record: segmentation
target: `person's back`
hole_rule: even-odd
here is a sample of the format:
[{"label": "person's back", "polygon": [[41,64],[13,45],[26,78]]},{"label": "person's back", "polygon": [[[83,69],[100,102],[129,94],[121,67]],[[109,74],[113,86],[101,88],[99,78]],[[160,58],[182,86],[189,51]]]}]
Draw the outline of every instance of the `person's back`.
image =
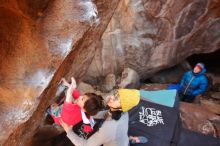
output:
[{"label": "person's back", "polygon": [[128,113],[126,112],[127,113],[123,113],[119,120],[114,120],[110,118],[111,119],[106,119],[100,129],[93,135],[89,138],[90,139],[85,140],[82,138],[80,138],[72,131],[71,130],[67,132],[67,136],[75,145],[80,146],[101,146],[99,145],[108,146],[128,146],[129,142],[128,135],[127,137],[128,127]]},{"label": "person's back", "polygon": [[116,121],[117,120],[106,120],[103,124],[103,125],[100,129],[100,131],[106,132],[105,137],[105,138],[109,140],[105,142],[107,143],[103,143],[104,146],[128,146],[129,140],[127,135],[128,127],[128,113],[123,113],[120,119]]},{"label": "person's back", "polygon": [[129,122],[128,117],[129,119],[128,113],[124,113],[121,118],[118,122],[116,129],[116,135],[115,140],[117,141],[115,141],[117,145],[123,146],[127,146],[129,142],[128,135],[127,137],[128,125],[128,120]]}]

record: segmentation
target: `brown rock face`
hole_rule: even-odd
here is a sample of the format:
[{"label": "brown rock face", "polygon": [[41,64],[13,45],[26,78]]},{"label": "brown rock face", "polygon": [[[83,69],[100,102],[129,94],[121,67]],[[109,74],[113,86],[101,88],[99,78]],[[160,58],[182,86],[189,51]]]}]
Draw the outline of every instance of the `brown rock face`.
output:
[{"label": "brown rock face", "polygon": [[[47,63],[44,58],[51,60],[51,55],[43,43],[42,37],[38,35],[37,31],[37,27],[31,17],[27,16],[20,10],[16,1],[6,1],[1,3],[0,12],[0,51],[1,49],[0,58],[0,97],[1,110],[0,114],[1,118],[0,123],[0,130],[3,132],[0,136],[0,145],[2,145],[9,136],[15,129],[18,125],[26,121],[30,117],[37,106],[39,99],[37,98],[45,87],[46,87],[51,78],[54,71],[49,68],[49,62],[54,66],[49,60]],[[39,62],[40,59],[43,62]]]},{"label": "brown rock face", "polygon": [[87,73],[88,79],[106,75],[110,73],[120,73],[124,67],[129,67],[137,71],[141,76],[141,78],[147,78],[159,70],[175,65],[194,53],[202,53],[213,52],[219,48],[220,40],[220,2],[215,0],[183,0],[179,1],[173,0],[121,0],[119,5],[101,39],[101,46],[97,49],[95,57]]},{"label": "brown rock face", "polygon": [[220,122],[220,116],[216,115],[210,111],[203,107],[198,105],[186,103],[181,103],[180,109],[181,113],[181,117],[183,124],[184,127],[191,130],[208,135],[211,135],[218,138],[220,137],[220,130],[219,132],[220,126],[219,128]]},{"label": "brown rock face", "polygon": [[[52,1],[46,0],[30,2],[26,0],[18,1],[9,0],[1,2],[0,6],[0,47],[1,51],[0,56],[0,103],[1,107],[0,118],[0,130],[2,131],[0,135],[0,145],[17,146],[23,146],[27,141],[31,137],[43,118],[44,113],[54,96],[58,82],[64,76],[68,77],[73,76],[80,80],[85,73],[90,63],[96,48],[96,40],[100,39],[118,3],[118,0],[114,0],[110,2],[97,0],[94,4],[88,3],[83,3],[79,0],[74,1],[70,0],[58,0]],[[100,23],[94,16],[95,10],[95,6],[97,6]],[[92,22],[95,18],[95,24]]]},{"label": "brown rock face", "polygon": [[201,106],[202,106],[208,110],[218,115],[220,115],[220,101],[218,100],[209,99],[209,100],[202,99],[201,101],[200,99],[200,102]]},{"label": "brown rock face", "polygon": [[186,62],[182,62],[182,63],[170,68],[160,71],[153,75],[150,79],[151,82],[156,83],[179,83],[181,80],[185,72],[186,72],[192,69],[188,62],[184,61]]}]

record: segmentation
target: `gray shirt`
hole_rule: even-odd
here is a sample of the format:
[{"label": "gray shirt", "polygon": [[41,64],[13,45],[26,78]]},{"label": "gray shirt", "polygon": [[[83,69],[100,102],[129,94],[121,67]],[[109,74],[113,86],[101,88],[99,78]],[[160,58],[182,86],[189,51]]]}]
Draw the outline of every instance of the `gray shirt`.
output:
[{"label": "gray shirt", "polygon": [[77,146],[99,146],[103,144],[105,146],[128,146],[129,141],[127,133],[128,131],[128,113],[123,113],[121,117],[118,121],[110,119],[111,120],[106,120],[98,131],[94,134],[87,140],[81,138],[72,131],[70,130],[67,134],[67,136],[72,142],[74,144]]}]

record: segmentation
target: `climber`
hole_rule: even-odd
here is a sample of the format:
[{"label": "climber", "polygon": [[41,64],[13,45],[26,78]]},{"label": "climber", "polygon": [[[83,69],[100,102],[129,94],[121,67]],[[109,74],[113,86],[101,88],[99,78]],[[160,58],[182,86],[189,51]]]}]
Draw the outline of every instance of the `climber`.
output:
[{"label": "climber", "polygon": [[146,137],[140,136],[130,136],[129,138],[127,134],[128,130],[128,123],[129,119],[128,114],[128,110],[132,109],[134,107],[139,103],[140,99],[140,94],[139,90],[131,89],[120,89],[116,91],[114,95],[110,95],[107,101],[107,105],[109,108],[109,110],[103,111],[98,113],[94,118],[98,118],[105,119],[100,129],[88,139],[86,140],[82,138],[75,134],[72,130],[72,126],[63,121],[61,121],[61,125],[62,125],[67,134],[67,136],[71,141],[74,144],[78,146],[96,146],[100,145],[107,146],[127,146],[129,145],[129,141],[130,139],[130,143],[145,143],[148,141]]},{"label": "climber", "polygon": [[205,70],[205,65],[202,63],[197,63],[192,71],[190,71],[186,72],[182,78],[182,79],[179,85],[170,85],[169,84],[168,89],[175,88],[177,89],[180,97],[180,100],[187,102],[193,102],[196,97],[197,96],[203,94],[206,90],[208,85],[208,81],[206,75],[205,77],[206,68]]},{"label": "climber", "polygon": [[83,126],[84,132],[88,133],[92,132],[93,127],[94,125],[94,121],[92,117],[89,117],[94,115],[104,107],[103,102],[103,98],[100,96],[93,93],[87,93],[84,95],[80,95],[79,91],[76,88],[76,82],[74,78],[72,76],[71,80],[71,84],[70,84],[64,79],[61,80],[63,85],[67,87],[66,96],[64,103],[65,104],[60,105],[54,104],[49,107],[48,112],[51,115],[54,120],[56,124],[60,125],[60,121],[61,119],[70,125],[74,126],[82,121],[84,122]]}]

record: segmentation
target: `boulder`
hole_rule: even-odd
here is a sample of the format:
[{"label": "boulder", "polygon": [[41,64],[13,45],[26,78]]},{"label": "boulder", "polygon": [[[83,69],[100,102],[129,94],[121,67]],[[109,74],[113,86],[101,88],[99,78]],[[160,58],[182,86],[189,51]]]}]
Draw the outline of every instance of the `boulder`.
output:
[{"label": "boulder", "polygon": [[[0,102],[1,106],[0,115],[0,129],[2,132],[0,135],[0,145],[9,146],[24,146],[29,141],[36,131],[42,121],[43,116],[48,106],[53,102],[56,90],[59,82],[62,77],[69,79],[73,76],[80,82],[91,62],[98,45],[97,40],[100,39],[108,24],[120,0],[104,1],[96,0],[92,2],[91,0],[83,1],[85,0],[37,0],[33,2],[26,0],[8,0],[0,2],[0,51]],[[90,24],[98,20],[100,20],[99,23]]]},{"label": "boulder", "polygon": [[216,92],[220,92],[220,75],[216,73],[209,73],[211,72],[207,73],[207,76],[209,80],[209,89]]},{"label": "boulder", "polygon": [[182,78],[184,73],[189,70],[191,70],[191,68],[190,64],[186,61],[182,62],[182,63],[170,68],[160,71],[155,74],[150,78],[149,79],[151,82],[156,83],[163,83],[161,84],[170,83],[178,83],[180,82]]},{"label": "boulder", "polygon": [[219,116],[208,110],[202,106],[194,104],[181,102],[180,107],[180,115],[183,125],[183,127],[190,130],[208,135],[211,135],[218,138],[220,137],[219,125],[220,121],[220,116]]},{"label": "boulder", "polygon": [[117,85],[121,88],[139,88],[140,84],[140,79],[138,73],[134,70],[130,68],[125,68],[122,73],[121,78],[121,80],[119,84]]},{"label": "boulder", "polygon": [[89,92],[92,93],[96,92],[95,91],[95,90],[92,85],[88,84],[84,82],[80,82],[78,86],[79,87],[77,87],[80,92],[81,95],[82,93],[82,95]]},{"label": "boulder", "polygon": [[165,84],[158,84],[154,83],[156,84],[145,84],[141,86],[141,89],[146,90],[162,90],[167,89],[167,86],[169,85]]},{"label": "boulder", "polygon": [[220,92],[211,92],[210,95],[211,98],[215,99],[220,100]]},{"label": "boulder", "polygon": [[220,115],[220,101],[219,100],[215,100],[211,99],[209,100],[204,99],[200,100],[200,102],[201,106],[214,113],[218,115]]},{"label": "boulder", "polygon": [[120,73],[124,68],[128,67],[134,69],[139,74],[141,79],[145,79],[151,77],[157,72],[164,69],[172,67],[180,63],[188,57],[194,54],[207,53],[213,52],[219,49],[220,37],[220,12],[219,14],[220,1],[212,0],[180,0],[182,1],[170,0],[121,0],[108,26],[99,43],[100,44],[93,60],[86,75],[90,77],[91,80],[101,76],[105,76],[110,73]]},{"label": "boulder", "polygon": [[101,86],[102,91],[107,92],[112,91],[110,90],[114,90],[112,89],[116,87],[116,78],[114,74],[109,74],[105,77],[104,82]]}]

